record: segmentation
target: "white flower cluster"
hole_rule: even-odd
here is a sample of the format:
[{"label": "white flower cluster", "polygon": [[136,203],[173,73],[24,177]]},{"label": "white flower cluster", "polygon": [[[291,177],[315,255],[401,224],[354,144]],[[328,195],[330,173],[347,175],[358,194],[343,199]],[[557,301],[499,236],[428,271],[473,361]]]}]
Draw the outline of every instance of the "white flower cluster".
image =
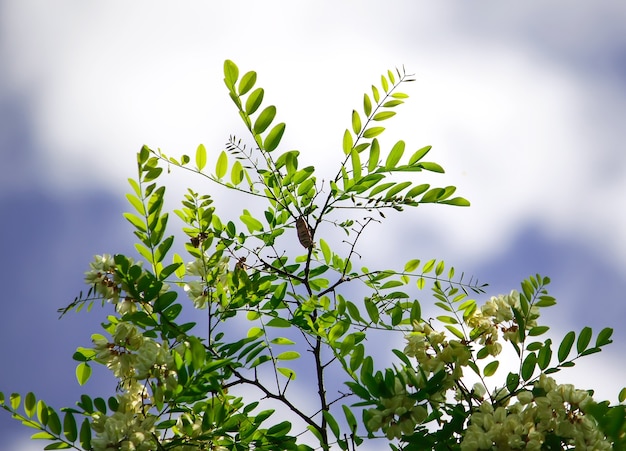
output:
[{"label": "white flower cluster", "polygon": [[152,451],[157,449],[154,424],[157,418],[153,415],[144,415],[140,409],[143,399],[142,390],[136,391],[137,385],[133,386],[123,394],[117,397],[119,404],[116,412],[109,416],[99,412],[93,415],[94,420],[92,426],[97,435],[91,439],[91,444],[94,451]]},{"label": "white flower cluster", "polygon": [[[90,263],[90,270],[85,273],[85,283],[91,286],[94,286],[96,293],[115,305],[118,313],[122,314],[137,312],[139,303],[141,302],[141,308],[149,314],[153,312],[150,304],[140,299],[134,299],[124,294],[128,288],[116,273],[116,265],[113,257],[108,254],[94,256],[94,261]],[[169,290],[169,285],[164,283],[159,291],[161,295]],[[129,257],[129,264],[136,264]],[[141,261],[137,263],[141,265]]]},{"label": "white flower cluster", "polygon": [[383,398],[379,401],[383,409],[368,409],[367,414],[370,418],[367,422],[367,427],[371,431],[382,429],[388,439],[400,438],[403,435],[412,435],[416,424],[422,423],[427,416],[427,409],[421,405],[416,405],[415,399],[410,398],[405,385],[399,378],[396,378],[392,397],[388,398]]},{"label": "white flower cluster", "polygon": [[212,268],[205,259],[197,259],[187,264],[186,269],[188,275],[200,277],[200,280],[192,281],[185,283],[184,289],[194,304],[195,308],[200,309],[206,308],[210,297],[216,299],[223,299],[227,291],[228,279],[228,269],[229,257],[224,257]]},{"label": "white flower cluster", "polygon": [[120,322],[114,325],[111,341],[100,335],[94,335],[93,340],[97,360],[106,365],[121,382],[120,387],[124,392],[117,397],[119,405],[117,409],[112,415],[108,416],[100,412],[94,414],[93,428],[97,435],[92,440],[93,451],[147,451],[156,449],[154,431],[155,416],[148,413],[154,402],[146,388],[148,379],[156,379],[156,384],[170,389],[176,388],[177,382],[173,356],[167,348],[142,334],[135,326],[126,322]]},{"label": "white flower cluster", "polygon": [[[472,328],[471,337],[475,337],[479,343],[485,345],[490,355],[495,356],[501,352],[502,346],[498,341],[498,327],[503,331],[504,339],[515,343],[519,342],[518,326],[512,309],[521,310],[519,294],[516,290],[512,290],[509,295],[500,295],[492,298],[484,304],[481,308],[477,309],[465,320],[468,326]],[[525,328],[529,329],[537,325],[536,321],[539,316],[538,307],[532,306],[526,319]]]},{"label": "white flower cluster", "polygon": [[118,304],[121,291],[121,282],[116,275],[115,270],[116,266],[113,257],[108,253],[103,255],[96,255],[93,262],[90,263],[90,270],[85,273],[85,280],[86,284],[94,286],[96,293],[100,295],[105,299],[109,300],[114,304]]},{"label": "white flower cluster", "polygon": [[[471,415],[470,422],[461,444],[461,451],[489,450],[493,449],[504,450],[541,450],[549,435],[565,442],[566,446],[589,450],[610,450],[611,446],[597,427],[596,422],[584,413],[585,409],[593,400],[587,391],[575,389],[571,384],[559,385],[550,377],[541,374],[532,391],[522,391],[517,394],[517,402],[507,407],[501,406],[494,408],[490,402],[484,401],[477,411]],[[541,393],[540,397],[532,393]]]}]

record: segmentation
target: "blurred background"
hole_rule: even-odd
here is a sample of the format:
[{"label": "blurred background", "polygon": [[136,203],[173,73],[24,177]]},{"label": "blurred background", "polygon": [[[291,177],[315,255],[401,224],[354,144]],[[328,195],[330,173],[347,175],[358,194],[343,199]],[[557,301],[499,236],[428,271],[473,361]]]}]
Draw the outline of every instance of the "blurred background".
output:
[{"label": "blurred background", "polygon": [[[615,0],[573,4],[563,0],[506,4],[486,0],[478,8],[465,2],[365,1],[104,2],[0,0],[0,308],[0,392],[33,392],[53,407],[73,406],[82,392],[104,396],[114,394],[114,381],[98,375],[84,388],[76,384],[72,355],[77,346],[87,346],[107,314],[100,308],[58,319],[57,309],[66,306],[84,289],[83,276],[94,254],[125,252],[134,254],[131,228],[121,215],[126,210],[127,178],[136,176],[136,153],[144,143],[172,155],[190,154],[203,142],[214,161],[231,134],[247,139],[223,84],[222,65],[226,58],[236,61],[242,72],[255,69],[267,103],[278,106],[278,120],[288,123],[281,149],[300,149],[300,165],[316,165],[319,180],[332,176],[342,158],[341,139],[353,109],[362,109],[362,95],[387,69],[404,66],[417,80],[400,88],[412,97],[387,124],[386,144],[405,139],[408,152],[432,144],[429,159],[441,163],[447,172],[432,179],[433,183],[458,186],[458,194],[472,200],[471,209],[425,205],[370,228],[362,254],[369,267],[401,267],[406,260],[438,258],[491,286],[479,302],[517,287],[526,276],[537,273],[552,277],[551,292],[559,303],[544,314],[555,342],[570,329],[615,327],[614,345],[556,377],[580,388],[595,388],[597,397],[615,402],[624,381],[626,261],[626,126],[626,4]],[[167,182],[172,209],[189,184],[214,196],[223,218],[242,214],[237,198],[205,180],[190,181],[188,176],[173,173]],[[29,442],[31,431],[0,411],[0,450],[40,451],[49,442]],[[428,292],[419,299],[428,305]]]}]

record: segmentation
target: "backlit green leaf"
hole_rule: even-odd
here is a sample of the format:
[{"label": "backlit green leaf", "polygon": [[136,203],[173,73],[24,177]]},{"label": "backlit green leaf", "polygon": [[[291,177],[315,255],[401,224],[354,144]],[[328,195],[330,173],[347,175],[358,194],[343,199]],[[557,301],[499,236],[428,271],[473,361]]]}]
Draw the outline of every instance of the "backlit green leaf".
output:
[{"label": "backlit green leaf", "polygon": [[372,119],[375,121],[382,121],[390,118],[396,115],[396,112],[392,111],[384,111],[378,113],[374,115]]},{"label": "backlit green leaf", "polygon": [[237,81],[239,73],[239,69],[233,61],[229,60],[225,60],[224,65],[224,69],[225,83],[229,89],[234,90],[234,86]]},{"label": "backlit green leaf", "polygon": [[292,360],[297,359],[301,356],[298,352],[294,351],[285,351],[276,356],[276,360]]},{"label": "backlit green leaf", "polygon": [[364,112],[367,117],[369,117],[371,113],[372,109],[372,104],[370,99],[367,93],[365,93],[364,96],[363,102],[364,108]]},{"label": "backlit green leaf", "polygon": [[352,135],[348,129],[346,129],[344,133],[343,139],[342,146],[344,153],[344,154],[348,155],[351,151],[353,146],[353,140]]},{"label": "backlit green leaf", "polygon": [[380,147],[379,143],[377,139],[373,139],[372,143],[371,143],[369,156],[368,163],[368,172],[370,173],[376,170],[377,166],[378,167],[380,155]]},{"label": "backlit green leaf", "polygon": [[328,264],[330,263],[332,254],[330,248],[328,244],[325,240],[321,239],[319,241],[320,248],[321,248],[325,263]]},{"label": "backlit green leaf", "polygon": [[438,164],[433,162],[421,162],[420,164],[419,162],[419,167],[423,168],[425,170],[438,173],[445,173],[444,169]]},{"label": "backlit green leaf", "polygon": [[228,163],[228,159],[227,155],[225,151],[222,151],[219,156],[216,165],[216,176],[218,179],[222,179],[225,175],[227,173]]},{"label": "backlit green leaf", "polygon": [[486,365],[483,371],[484,376],[487,377],[492,376],[496,371],[499,366],[499,361],[495,360]]},{"label": "backlit green leaf", "polygon": [[295,380],[296,378],[296,372],[293,370],[288,368],[282,367],[276,367],[276,370],[285,377],[290,380]]},{"label": "backlit green leaf", "polygon": [[255,122],[253,128],[254,133],[259,134],[263,133],[271,123],[275,117],[276,113],[276,107],[272,105],[267,107],[260,113]]},{"label": "backlit green leaf", "polygon": [[244,214],[240,216],[241,221],[246,225],[250,233],[253,233],[257,231],[261,231],[263,230],[263,226],[261,222],[255,218],[248,214]]},{"label": "backlit green leaf", "polygon": [[201,143],[197,148],[196,153],[196,157],[195,155],[197,169],[200,171],[205,167],[207,159],[206,150],[205,146]]},{"label": "backlit green leaf", "polygon": [[404,152],[405,148],[405,141],[400,140],[393,146],[386,160],[385,165],[386,169],[393,169],[397,164],[400,160]]},{"label": "backlit green leaf", "polygon": [[367,129],[363,132],[363,137],[369,139],[369,138],[373,138],[379,135],[384,132],[385,128],[383,127],[371,127]]},{"label": "backlit green leaf", "polygon": [[263,88],[257,88],[247,98],[245,106],[245,110],[246,114],[251,115],[257,111],[261,104],[264,96],[264,92]]},{"label": "backlit green leaf", "polygon": [[266,138],[264,144],[265,150],[268,152],[275,150],[279,144],[282,138],[286,125],[285,123],[279,123],[271,129]]},{"label": "backlit green leaf", "polygon": [[280,345],[291,345],[295,344],[295,342],[287,338],[282,337],[278,337],[271,340],[272,345],[273,344]]},{"label": "backlit green leaf", "polygon": [[79,384],[80,385],[84,385],[89,379],[91,375],[91,369],[90,365],[86,362],[82,362],[77,365],[76,370],[76,377]]},{"label": "backlit green leaf", "polygon": [[357,149],[352,149],[351,153],[350,151],[351,156],[351,160],[353,172],[353,180],[357,180],[361,178],[361,163],[359,153],[355,150]]},{"label": "backlit green leaf", "polygon": [[408,164],[412,165],[420,160],[431,150],[432,146],[426,146],[416,151],[410,158]]},{"label": "backlit green leaf", "polygon": [[361,120],[359,115],[357,111],[353,109],[352,116],[352,124],[353,132],[357,135],[360,133],[362,126]]},{"label": "backlit green leaf", "polygon": [[257,75],[255,71],[249,71],[242,77],[239,83],[238,88],[238,92],[241,97],[248,92],[254,85],[256,81]]},{"label": "backlit green leaf", "polygon": [[242,165],[240,161],[236,160],[231,169],[231,182],[236,186],[240,184],[243,179],[243,174],[244,170]]}]

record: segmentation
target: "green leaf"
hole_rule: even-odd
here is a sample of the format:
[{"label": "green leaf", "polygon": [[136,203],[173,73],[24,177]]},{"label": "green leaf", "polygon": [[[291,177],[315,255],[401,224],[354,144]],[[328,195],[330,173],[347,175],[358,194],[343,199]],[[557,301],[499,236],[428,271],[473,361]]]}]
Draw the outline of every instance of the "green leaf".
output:
[{"label": "green leaf", "polygon": [[408,164],[410,166],[422,159],[427,153],[431,150],[432,146],[426,146],[416,151],[410,158]]},{"label": "green leaf", "polygon": [[227,59],[224,63],[224,72],[225,80],[224,78],[225,83],[230,90],[234,90],[234,86],[237,81],[239,73],[239,69],[233,61]]},{"label": "green leaf", "polygon": [[81,445],[83,449],[91,449],[91,425],[88,419],[85,417],[81,425],[79,437]]},{"label": "green leaf", "polygon": [[463,340],[465,339],[465,337],[462,331],[461,331],[457,328],[451,325],[445,325],[444,327],[447,329],[457,337],[458,339]]},{"label": "green leaf", "polygon": [[251,115],[256,112],[262,103],[264,95],[264,91],[263,88],[257,88],[247,98],[245,106],[245,110],[246,114]]},{"label": "green leaf", "polygon": [[351,151],[353,146],[353,140],[352,135],[348,129],[346,129],[344,133],[342,145],[343,150],[346,155],[350,154]]},{"label": "green leaf", "polygon": [[282,138],[286,125],[285,123],[279,123],[271,129],[266,138],[264,144],[265,150],[268,152],[275,150],[278,146]]},{"label": "green leaf", "polygon": [[81,386],[85,384],[89,379],[91,375],[91,369],[90,365],[86,362],[82,362],[77,365],[76,370],[76,377],[78,382]]},{"label": "green leaf", "polygon": [[418,300],[414,300],[412,305],[410,315],[411,322],[420,321],[421,321],[421,306]]},{"label": "green leaf", "polygon": [[581,331],[578,338],[576,345],[577,345],[577,351],[579,354],[585,351],[591,340],[592,334],[592,329],[588,327],[584,327]]},{"label": "green leaf", "polygon": [[259,115],[254,123],[253,130],[255,134],[260,134],[264,132],[271,123],[275,117],[276,113],[276,106],[270,105],[263,110]]},{"label": "green leaf", "polygon": [[372,104],[370,99],[367,93],[366,94],[365,92],[363,101],[364,111],[365,115],[369,117],[371,113],[372,109]]},{"label": "green leaf", "polygon": [[385,128],[383,127],[370,127],[364,131],[362,136],[367,139],[373,138],[379,135],[384,132]]},{"label": "green leaf", "polygon": [[396,183],[393,182],[388,182],[377,186],[370,191],[369,196],[370,197],[372,197],[381,192],[386,190],[391,187]]},{"label": "green leaf", "polygon": [[249,71],[242,77],[238,86],[238,92],[240,96],[245,95],[254,85],[256,81],[257,75],[255,71]]},{"label": "green leaf", "polygon": [[352,149],[350,153],[351,157],[351,161],[353,170],[353,180],[357,180],[361,178],[361,163],[359,153],[355,150],[357,149]]},{"label": "green leaf", "polygon": [[435,267],[436,259],[432,259],[427,262],[424,265],[422,269],[422,273],[425,274],[426,274],[431,271]]},{"label": "green leaf", "polygon": [[428,184],[422,184],[414,187],[406,193],[405,197],[410,198],[414,198],[428,190],[431,186]]},{"label": "green leaf", "polygon": [[379,321],[379,313],[378,308],[373,301],[369,298],[365,298],[364,301],[366,309],[367,312],[371,320],[376,325]]},{"label": "green leaf", "polygon": [[35,440],[39,439],[48,440],[53,440],[57,438],[57,437],[49,433],[49,432],[42,431],[31,435],[31,439]]},{"label": "green leaf", "polygon": [[48,407],[48,427],[52,433],[58,436],[62,432],[61,423],[58,414],[52,408]]},{"label": "green leaf", "polygon": [[294,351],[285,351],[276,356],[276,360],[292,360],[300,358],[300,354],[298,352]]},{"label": "green leaf", "polygon": [[527,356],[524,360],[521,370],[521,376],[524,381],[527,381],[532,378],[537,362],[537,358],[536,354],[531,352]]},{"label": "green leaf", "polygon": [[380,146],[378,140],[374,139],[371,144],[368,162],[368,173],[373,172],[378,167],[380,156]]},{"label": "green leaf", "polygon": [[405,189],[413,183],[409,181],[405,181],[407,182],[402,182],[395,185],[393,188],[389,189],[385,195],[385,199],[390,199],[392,198],[400,192]]},{"label": "green leaf", "polygon": [[357,421],[354,415],[348,406],[344,404],[342,404],[342,409],[343,409],[347,424],[350,429],[350,430],[353,434],[357,429],[358,425]]},{"label": "green leaf", "polygon": [[484,376],[487,377],[492,376],[496,371],[499,366],[499,361],[495,360],[486,365],[483,371]]},{"label": "green leaf", "polygon": [[145,216],[146,214],[145,208],[142,201],[137,197],[132,194],[128,193],[126,197],[129,202],[141,216]]},{"label": "green leaf", "polygon": [[287,320],[282,318],[276,317],[275,317],[266,324],[266,326],[272,327],[287,328],[291,327],[291,323]]},{"label": "green leaf", "polygon": [[528,331],[528,335],[531,336],[538,336],[543,334],[549,330],[549,326],[535,326]]},{"label": "green leaf", "polygon": [[196,154],[196,161],[197,169],[200,171],[205,167],[207,159],[206,150],[205,145],[201,144],[197,147]]},{"label": "green leaf", "polygon": [[551,359],[552,355],[551,344],[551,340],[547,339],[543,346],[539,350],[537,358],[538,365],[541,371],[545,370],[549,366]]},{"label": "green leaf", "polygon": [[352,124],[353,132],[357,135],[360,133],[362,126],[361,120],[359,115],[357,111],[353,109],[352,116]]},{"label": "green leaf", "polygon": [[337,439],[341,439],[340,430],[337,422],[329,411],[323,410],[322,413],[331,430]]},{"label": "green leaf", "polygon": [[10,400],[11,408],[16,411],[19,407],[21,403],[21,395],[18,393],[12,393],[10,396]]},{"label": "green leaf", "polygon": [[423,162],[418,164],[418,166],[425,170],[438,173],[445,173],[444,169],[438,164],[433,162]]},{"label": "green leaf", "polygon": [[509,393],[513,393],[517,388],[519,385],[519,376],[517,373],[509,372],[506,379],[506,386]]},{"label": "green leaf", "polygon": [[419,267],[420,261],[419,259],[412,259],[407,262],[404,267],[404,272],[409,272],[409,273],[414,271]]},{"label": "green leaf", "polygon": [[293,370],[288,368],[282,367],[276,367],[276,370],[285,377],[290,380],[295,380],[296,378],[296,372]]},{"label": "green leaf", "polygon": [[319,241],[320,248],[321,248],[325,263],[328,264],[330,263],[332,254],[329,246],[325,240],[321,239]]},{"label": "green leaf", "polygon": [[566,360],[570,352],[572,347],[575,340],[575,332],[571,331],[566,334],[561,343],[559,347],[557,355],[558,356],[559,364]]},{"label": "green leaf", "polygon": [[613,332],[612,328],[607,327],[602,330],[598,335],[596,341],[596,347],[600,347],[612,343],[611,337]]},{"label": "green leaf", "polygon": [[218,179],[222,179],[225,175],[227,172],[228,163],[228,159],[227,155],[225,151],[222,151],[219,156],[216,165],[216,176]]},{"label": "green leaf", "polygon": [[282,337],[278,337],[271,340],[272,345],[273,344],[280,345],[293,345],[296,343],[295,342],[287,338]]},{"label": "green leaf", "polygon": [[244,170],[242,165],[240,161],[236,160],[233,165],[231,169],[231,182],[236,186],[240,184],[243,179],[243,174]]},{"label": "green leaf", "polygon": [[374,115],[372,119],[375,121],[382,121],[390,118],[396,115],[396,112],[392,111],[384,111],[378,113]]},{"label": "green leaf", "polygon": [[78,438],[78,433],[77,424],[72,412],[66,411],[64,416],[63,429],[65,437],[68,441],[73,442]]},{"label": "green leaf", "polygon": [[49,450],[68,449],[72,447],[68,444],[64,442],[56,442],[44,447],[45,451]]},{"label": "green leaf", "polygon": [[457,197],[447,200],[440,201],[441,204],[451,205],[456,206],[460,206],[465,207],[470,206],[470,202],[466,199],[461,197]]},{"label": "green leaf", "polygon": [[[24,403],[24,410],[26,414],[29,418],[33,416],[36,411],[36,404],[37,404],[35,395],[31,392],[28,392],[25,398]],[[0,401],[0,405],[2,404]]]},{"label": "green leaf", "polygon": [[400,160],[404,152],[405,148],[405,141],[400,140],[393,146],[386,160],[385,167],[387,170],[395,168],[397,164]]},{"label": "green leaf", "polygon": [[377,90],[376,86],[372,85],[372,93],[374,101],[374,102],[378,103],[380,99],[380,95],[378,89]]},{"label": "green leaf", "polygon": [[385,79],[384,75],[381,75],[381,85],[385,93],[387,93],[389,89],[388,83],[386,77]]}]

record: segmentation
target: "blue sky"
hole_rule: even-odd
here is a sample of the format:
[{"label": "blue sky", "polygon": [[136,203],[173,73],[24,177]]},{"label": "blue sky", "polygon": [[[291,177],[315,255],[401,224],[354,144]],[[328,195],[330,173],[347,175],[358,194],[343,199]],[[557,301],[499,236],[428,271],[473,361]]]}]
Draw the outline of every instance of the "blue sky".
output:
[{"label": "blue sky", "polygon": [[[86,344],[104,315],[101,309],[57,320],[56,309],[69,303],[84,288],[81,277],[94,253],[131,252],[132,236],[124,219],[126,179],[135,175],[135,153],[144,143],[172,154],[190,153],[202,142],[216,157],[231,133],[241,133],[242,127],[222,84],[222,61],[230,57],[244,70],[256,70],[267,97],[288,126],[283,144],[296,149],[323,174],[332,172],[352,109],[360,107],[363,92],[388,68],[404,65],[418,80],[404,89],[412,96],[389,127],[389,140],[404,138],[410,148],[433,144],[432,158],[448,170],[437,182],[455,185],[473,204],[470,209],[423,207],[389,219],[383,236],[372,229],[366,258],[391,267],[412,258],[439,258],[491,285],[490,294],[506,293],[531,273],[549,274],[559,304],[545,314],[557,337],[569,329],[615,327],[615,345],[562,376],[613,400],[623,384],[625,333],[620,320],[625,317],[626,265],[626,163],[624,118],[626,114],[626,6],[616,0],[579,3],[575,8],[565,1],[526,2],[514,5],[485,0],[478,9],[463,2],[392,1],[240,2],[223,3],[103,2],[0,0],[0,243],[4,313],[0,318],[0,391],[32,391],[53,406],[72,405],[84,389],[75,384],[72,354],[77,346]],[[29,430],[0,413],[0,449],[41,450],[46,443],[28,443]],[[229,193],[209,191],[226,211],[239,216]],[[185,190],[188,180],[176,178],[169,190],[173,200]],[[86,390],[110,395],[113,387],[104,379]]]}]

